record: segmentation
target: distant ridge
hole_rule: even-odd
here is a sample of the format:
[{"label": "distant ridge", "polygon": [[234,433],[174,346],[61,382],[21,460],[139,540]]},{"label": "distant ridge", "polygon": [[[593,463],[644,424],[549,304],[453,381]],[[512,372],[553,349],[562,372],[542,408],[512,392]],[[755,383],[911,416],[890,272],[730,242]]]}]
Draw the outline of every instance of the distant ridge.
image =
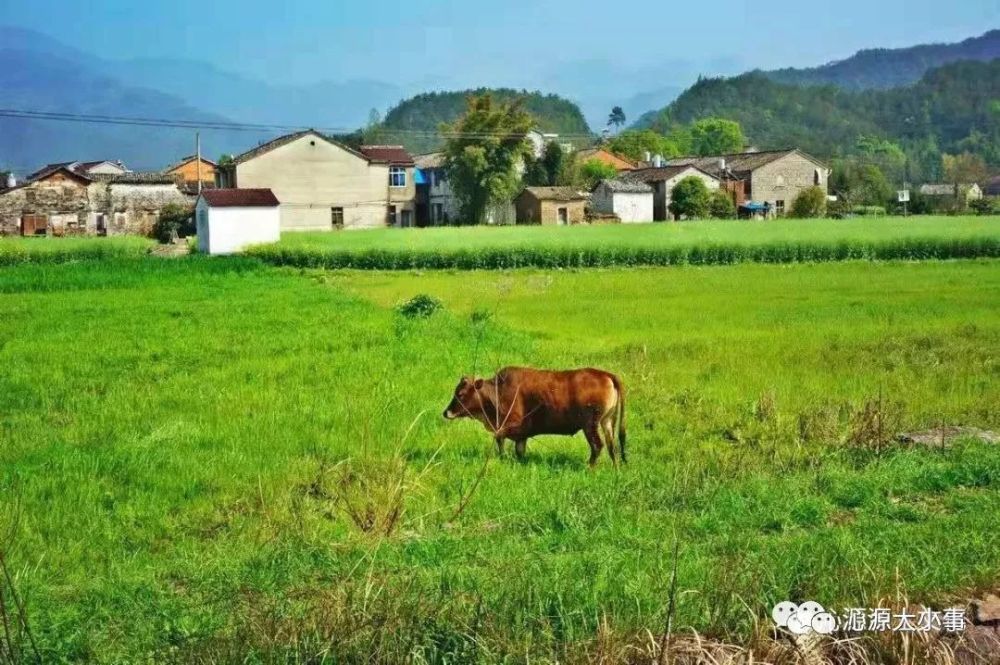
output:
[{"label": "distant ridge", "polygon": [[913,84],[922,78],[927,71],[949,63],[963,60],[988,61],[1000,57],[1000,29],[993,29],[977,37],[972,37],[957,43],[927,44],[895,49],[878,48],[862,50],[847,58],[816,67],[796,69],[788,68],[761,72],[775,82],[797,85],[833,85],[848,90],[885,89]]}]

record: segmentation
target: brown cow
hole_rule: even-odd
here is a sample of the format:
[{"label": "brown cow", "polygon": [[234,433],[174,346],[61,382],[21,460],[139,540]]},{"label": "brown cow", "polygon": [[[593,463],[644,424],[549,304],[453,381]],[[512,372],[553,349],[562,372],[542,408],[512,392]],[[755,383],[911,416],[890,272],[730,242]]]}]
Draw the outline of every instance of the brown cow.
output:
[{"label": "brown cow", "polygon": [[453,398],[443,413],[445,419],[468,417],[479,420],[494,436],[498,450],[502,455],[505,439],[514,440],[517,457],[523,458],[528,437],[546,434],[573,435],[583,429],[591,450],[590,465],[594,466],[605,443],[613,463],[617,464],[615,448],[615,428],[618,436],[622,462],[626,461],[626,441],[624,393],[621,382],[615,374],[592,368],[563,371],[552,371],[518,367],[508,367],[502,369],[491,379],[464,377],[456,387]]}]

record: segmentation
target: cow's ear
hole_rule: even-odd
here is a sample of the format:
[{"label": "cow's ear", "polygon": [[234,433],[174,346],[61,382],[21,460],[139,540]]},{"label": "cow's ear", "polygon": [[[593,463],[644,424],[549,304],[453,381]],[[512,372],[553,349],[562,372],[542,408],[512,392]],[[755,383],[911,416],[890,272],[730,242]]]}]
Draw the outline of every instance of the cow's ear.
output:
[{"label": "cow's ear", "polygon": [[478,378],[475,380],[475,384],[474,384],[476,389],[479,390],[483,387],[484,382],[482,378]]}]

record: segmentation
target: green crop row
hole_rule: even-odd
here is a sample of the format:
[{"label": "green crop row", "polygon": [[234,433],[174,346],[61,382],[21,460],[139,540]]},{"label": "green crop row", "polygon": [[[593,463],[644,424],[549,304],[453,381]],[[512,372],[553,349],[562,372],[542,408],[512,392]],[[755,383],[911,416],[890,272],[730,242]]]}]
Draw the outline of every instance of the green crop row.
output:
[{"label": "green crop row", "polygon": [[562,268],[628,266],[711,265],[746,263],[793,263],[856,260],[914,260],[1000,257],[1000,238],[904,238],[890,240],[794,241],[750,245],[738,243],[712,243],[667,247],[604,246],[578,247],[487,247],[471,249],[426,250],[396,249],[343,249],[277,245],[253,247],[246,253],[275,265],[333,269],[342,268],[384,270],[423,269],[459,269]]}]

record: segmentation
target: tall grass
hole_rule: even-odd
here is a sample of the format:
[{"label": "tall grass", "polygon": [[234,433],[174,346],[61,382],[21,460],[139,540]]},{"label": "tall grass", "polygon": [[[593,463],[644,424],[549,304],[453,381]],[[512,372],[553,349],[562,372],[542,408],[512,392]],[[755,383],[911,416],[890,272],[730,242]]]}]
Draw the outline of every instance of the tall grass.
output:
[{"label": "tall grass", "polygon": [[558,228],[529,227],[390,230],[359,233],[289,234],[278,244],[252,248],[248,253],[273,264],[326,269],[348,268],[369,270],[554,268],[630,266],[711,265],[746,263],[794,263],[857,260],[910,260],[1000,257],[1000,218],[913,218],[905,220],[788,220],[765,222],[698,222]]},{"label": "tall grass", "polygon": [[[999,428],[995,367],[1000,335],[1000,273],[994,261],[656,268],[634,270],[386,273],[274,269],[248,258],[21,264],[0,270],[0,507],[17,495],[23,516],[16,541],[5,554],[25,603],[26,619],[44,662],[594,662],[646,662],[657,657],[673,569],[677,586],[673,648],[694,649],[691,630],[714,638],[719,655],[756,642],[774,601],[811,598],[833,607],[877,604],[903,587],[915,603],[947,604],[994,583],[1000,573],[995,515],[1000,511],[1000,448],[968,441],[943,450],[905,449],[882,430],[951,423]],[[620,372],[627,386],[632,460],[619,471],[604,463],[589,473],[582,438],[534,438],[523,463],[494,457],[492,441],[476,422],[445,423],[439,415],[459,377],[518,363],[552,367],[597,365]],[[419,293],[441,300],[443,309],[410,318],[394,309]]]},{"label": "tall grass", "polygon": [[109,238],[0,238],[0,267],[26,263],[63,263],[75,261],[135,258],[146,255],[154,242],[146,238],[128,236]]}]

